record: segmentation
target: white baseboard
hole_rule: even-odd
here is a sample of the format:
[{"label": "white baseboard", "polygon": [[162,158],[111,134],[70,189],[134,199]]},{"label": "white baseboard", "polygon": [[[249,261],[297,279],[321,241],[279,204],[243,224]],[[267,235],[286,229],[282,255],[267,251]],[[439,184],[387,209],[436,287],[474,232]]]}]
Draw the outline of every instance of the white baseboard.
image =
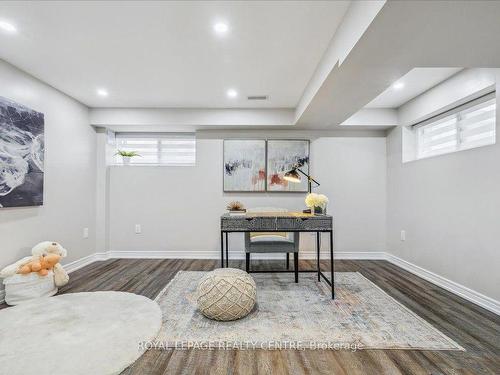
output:
[{"label": "white baseboard", "polygon": [[[211,259],[216,260],[220,259],[220,252],[206,251],[144,251],[109,251],[107,254],[109,258],[131,258],[136,259],[140,258],[153,259]],[[271,260],[275,259],[278,260],[284,258],[284,254],[253,254],[251,259],[266,259]],[[245,259],[245,253],[242,251],[231,251],[230,258],[232,260],[241,260]],[[301,259],[309,259],[309,256],[306,252],[303,256],[301,253]],[[313,259],[313,254],[311,254],[310,258]],[[325,252],[324,257],[328,256]]]},{"label": "white baseboard", "polygon": [[455,282],[434,273],[414,264],[404,260],[389,253],[385,253],[386,257],[386,260],[399,267],[414,274],[419,277],[432,283],[465,299],[486,309],[500,316],[500,302]]},{"label": "white baseboard", "polygon": [[[138,259],[142,258],[149,259],[211,259],[216,260],[220,259],[220,252],[206,251],[170,251],[110,251],[106,253],[109,258],[113,258]],[[284,254],[254,254],[252,259],[284,259]],[[245,253],[241,251],[231,251],[230,260],[240,260],[245,259]]]},{"label": "white baseboard", "polygon": [[[109,251],[101,254],[105,254],[107,259],[111,258],[154,259],[220,259],[220,252],[206,251],[125,251]],[[362,259],[366,260],[371,259],[376,259],[381,260],[385,259],[385,252],[335,252],[334,259]],[[253,254],[251,259],[283,259],[285,254]],[[245,259],[245,253],[242,251],[231,251],[230,260],[240,260]],[[316,254],[312,251],[301,251],[300,255],[300,259],[316,259]],[[329,251],[321,251],[321,259],[329,259]]]},{"label": "white baseboard", "polygon": [[[367,252],[340,252],[336,251],[334,254],[334,259],[345,260],[386,260],[386,253],[381,251]],[[329,259],[329,255],[328,257],[322,259]]]},{"label": "white baseboard", "polygon": [[[335,259],[356,260],[385,260],[430,282],[465,299],[494,313],[500,316],[500,302],[464,286],[445,278],[425,269],[386,252],[377,251],[373,252],[349,252],[335,251]],[[221,253],[208,251],[190,251],[189,253],[184,251],[110,251],[95,253],[75,261],[69,263],[64,266],[68,274],[96,261],[121,258],[140,259],[219,259]],[[259,254],[254,256],[254,259],[283,259],[283,254]],[[315,252],[303,252],[300,259],[315,259]],[[231,252],[231,259],[244,259],[244,252]],[[321,255],[323,259],[328,259],[329,255],[328,252],[321,251]],[[4,290],[0,290],[0,303],[4,302]]]},{"label": "white baseboard", "polygon": [[82,258],[81,258],[77,260],[63,265],[63,266],[66,271],[66,272],[70,273],[96,261],[104,260],[108,259],[107,253],[94,253]]},{"label": "white baseboard", "polygon": [[141,259],[139,258],[150,259],[214,259],[218,259],[214,252],[206,251],[172,251],[108,251],[106,254],[108,258]]}]

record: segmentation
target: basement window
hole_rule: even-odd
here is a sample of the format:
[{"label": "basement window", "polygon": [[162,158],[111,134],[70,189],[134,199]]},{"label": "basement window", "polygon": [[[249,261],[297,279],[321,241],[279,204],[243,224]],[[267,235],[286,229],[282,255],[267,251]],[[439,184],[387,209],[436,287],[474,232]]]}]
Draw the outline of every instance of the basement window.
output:
[{"label": "basement window", "polygon": [[[135,152],[140,156],[135,156],[130,159],[130,165],[161,166],[194,166],[196,162],[196,141],[194,133],[116,133],[116,140],[115,142],[117,151]],[[124,164],[124,158],[119,155],[115,155],[115,163],[119,165]]]},{"label": "basement window", "polygon": [[410,137],[414,139],[413,156],[409,160],[415,160],[484,146],[491,145],[496,143],[496,97],[495,92],[493,92],[466,103],[429,119],[412,127]]}]

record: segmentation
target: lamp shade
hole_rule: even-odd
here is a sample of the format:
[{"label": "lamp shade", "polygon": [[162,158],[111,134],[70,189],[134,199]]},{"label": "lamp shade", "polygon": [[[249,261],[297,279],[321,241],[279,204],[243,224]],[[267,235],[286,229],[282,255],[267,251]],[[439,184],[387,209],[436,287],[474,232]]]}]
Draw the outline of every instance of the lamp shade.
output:
[{"label": "lamp shade", "polygon": [[295,168],[285,173],[283,178],[288,181],[291,182],[296,183],[300,183],[301,181],[301,177]]}]

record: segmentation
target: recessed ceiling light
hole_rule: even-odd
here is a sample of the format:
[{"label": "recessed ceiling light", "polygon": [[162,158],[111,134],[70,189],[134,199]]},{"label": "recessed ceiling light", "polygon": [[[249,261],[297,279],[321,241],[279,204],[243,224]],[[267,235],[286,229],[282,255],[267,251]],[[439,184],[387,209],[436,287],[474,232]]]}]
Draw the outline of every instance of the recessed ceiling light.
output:
[{"label": "recessed ceiling light", "polygon": [[229,98],[236,98],[238,95],[237,91],[233,89],[231,89],[227,90],[227,93],[226,93]]},{"label": "recessed ceiling light", "polygon": [[229,29],[228,25],[227,24],[222,22],[217,22],[219,23],[214,24],[214,29],[217,34],[222,35],[227,33]]},{"label": "recessed ceiling light", "polygon": [[107,90],[100,88],[102,89],[97,89],[97,94],[102,97],[107,97],[109,94]]},{"label": "recessed ceiling light", "polygon": [[6,32],[11,33],[15,33],[17,32],[17,28],[12,24],[6,21],[1,21],[0,19],[0,29],[1,29]]},{"label": "recessed ceiling light", "polygon": [[393,84],[392,87],[397,90],[404,88],[404,86],[405,86],[403,82],[397,82]]}]

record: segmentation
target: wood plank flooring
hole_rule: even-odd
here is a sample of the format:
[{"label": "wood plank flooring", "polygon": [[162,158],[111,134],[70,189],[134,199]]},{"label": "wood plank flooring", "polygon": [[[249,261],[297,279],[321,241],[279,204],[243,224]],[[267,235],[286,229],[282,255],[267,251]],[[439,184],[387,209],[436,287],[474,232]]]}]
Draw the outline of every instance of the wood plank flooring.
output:
[{"label": "wood plank flooring", "polygon": [[[385,261],[336,261],[335,267],[337,272],[360,272],[397,300],[426,320],[465,348],[467,352],[449,351],[396,350],[361,350],[354,352],[349,351],[293,350],[272,351],[258,350],[167,350],[150,350],[122,374],[271,374],[459,374],[500,374],[500,317],[413,275]],[[154,298],[179,270],[210,270],[217,267],[217,262],[209,260],[185,260],[117,259],[92,264],[72,273],[69,284],[62,289],[60,293],[106,290],[126,291]],[[282,267],[284,262],[256,262],[252,265],[261,269]],[[301,261],[301,268],[313,268],[311,261]],[[235,261],[231,266],[244,268],[241,262]]]}]

